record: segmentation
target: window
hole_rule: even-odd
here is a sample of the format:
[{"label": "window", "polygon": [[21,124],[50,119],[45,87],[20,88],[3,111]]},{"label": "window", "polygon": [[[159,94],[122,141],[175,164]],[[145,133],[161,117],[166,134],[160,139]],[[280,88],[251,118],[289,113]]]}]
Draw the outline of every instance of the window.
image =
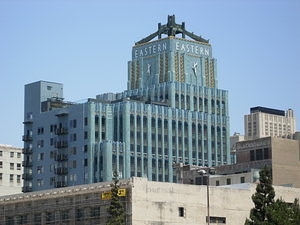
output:
[{"label": "window", "polygon": [[69,211],[67,210],[62,211],[60,212],[61,218],[61,220],[68,220],[69,218]]},{"label": "window", "polygon": [[10,157],[13,158],[14,156],[14,152],[10,152]]},{"label": "window", "polygon": [[91,211],[91,217],[96,217],[100,216],[100,207],[94,207],[96,208],[92,208]]},{"label": "window", "polygon": [[72,128],[76,128],[77,126],[77,122],[74,118],[74,120],[71,120],[70,123],[70,127]]},{"label": "window", "polygon": [[84,133],[84,139],[87,139],[88,137],[88,132],[86,130]]},{"label": "window", "polygon": [[38,213],[34,214],[34,222],[37,223],[41,223],[41,213]]},{"label": "window", "polygon": [[14,175],[12,174],[10,174],[10,182],[13,182],[14,178]]},{"label": "window", "polygon": [[37,134],[39,135],[44,133],[44,128],[43,127],[39,127],[37,130]]},{"label": "window", "polygon": [[73,160],[72,163],[72,168],[76,168],[76,160]]},{"label": "window", "polygon": [[229,178],[226,179],[226,184],[229,185],[231,184],[231,179]]},{"label": "window", "polygon": [[250,161],[254,161],[255,159],[255,152],[256,151],[252,150],[250,152]]},{"label": "window", "polygon": [[52,88],[52,86],[47,86],[47,90],[50,91]]},{"label": "window", "polygon": [[269,159],[269,149],[268,148],[264,148],[264,159]]},{"label": "window", "polygon": [[71,148],[71,154],[76,155],[77,149],[76,151],[76,147],[72,147],[74,148]]},{"label": "window", "polygon": [[[224,217],[219,217],[212,216],[208,217],[210,218],[210,223],[225,224],[226,224],[226,218]],[[207,221],[207,216],[206,219]]]},{"label": "window", "polygon": [[1,173],[0,173],[0,180],[1,182],[3,178],[3,174]]},{"label": "window", "polygon": [[55,181],[55,177],[50,177],[50,185],[53,185]]},{"label": "window", "polygon": [[84,166],[88,166],[88,159],[84,159]]},{"label": "window", "polygon": [[50,169],[49,167],[51,173],[52,172],[54,171],[54,164],[50,164]]},{"label": "window", "polygon": [[37,186],[39,187],[43,186],[43,179],[37,179]]},{"label": "window", "polygon": [[220,184],[218,179],[216,182],[216,186],[219,186]]},{"label": "window", "polygon": [[240,183],[245,183],[245,177],[241,177],[240,179]]},{"label": "window", "polygon": [[84,210],[82,209],[77,209],[76,212],[76,219],[78,220],[84,217]]},{"label": "window", "polygon": [[185,208],[183,207],[179,207],[178,209],[179,217],[185,217]]},{"label": "window", "polygon": [[4,162],[0,161],[0,168],[3,168],[3,163]]},{"label": "window", "polygon": [[46,215],[46,222],[54,221],[55,219],[55,213],[53,212],[47,212]]},{"label": "window", "polygon": [[14,170],[14,163],[10,163],[10,170]]},{"label": "window", "polygon": [[40,148],[44,147],[44,141],[43,140],[39,140],[37,143],[37,147]]},{"label": "window", "polygon": [[17,158],[21,158],[21,153],[19,151],[17,154]]},{"label": "window", "polygon": [[263,149],[257,149],[256,152],[256,160],[263,160]]},{"label": "window", "polygon": [[21,183],[21,175],[17,175],[17,183]]},{"label": "window", "polygon": [[3,151],[0,151],[0,156],[3,156]]},{"label": "window", "polygon": [[44,159],[44,153],[39,153],[38,156],[38,160],[40,161]]},{"label": "window", "polygon": [[77,140],[77,136],[76,133],[73,133],[71,136],[71,141],[76,141]]},{"label": "window", "polygon": [[87,152],[88,150],[88,145],[84,145],[84,152]]},{"label": "window", "polygon": [[88,118],[86,116],[84,119],[84,125],[87,126],[88,124]]},{"label": "window", "polygon": [[43,173],[43,170],[44,172],[43,166],[37,166],[37,173],[39,174]]}]

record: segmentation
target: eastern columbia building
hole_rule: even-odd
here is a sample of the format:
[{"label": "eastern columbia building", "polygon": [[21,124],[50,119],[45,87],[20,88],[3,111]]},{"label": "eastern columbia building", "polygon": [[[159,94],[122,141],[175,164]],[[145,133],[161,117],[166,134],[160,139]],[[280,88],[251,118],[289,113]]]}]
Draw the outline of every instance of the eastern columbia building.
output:
[{"label": "eastern columbia building", "polygon": [[203,166],[216,166],[230,163],[228,96],[228,91],[218,89],[217,72],[217,63],[212,54],[212,47],[209,41],[186,30],[185,23],[176,24],[174,15],[168,17],[168,22],[164,25],[159,24],[156,32],[135,43],[132,49],[132,60],[128,62],[128,77],[127,90],[115,94],[111,93],[101,94],[82,103],[76,103],[68,102],[63,99],[63,85],[59,83],[40,81],[25,85],[24,134],[23,138],[24,144],[24,192],[84,184],[111,180],[113,171],[118,171],[122,178],[137,177],[145,177],[150,181],[177,182],[173,163],[179,163]]}]

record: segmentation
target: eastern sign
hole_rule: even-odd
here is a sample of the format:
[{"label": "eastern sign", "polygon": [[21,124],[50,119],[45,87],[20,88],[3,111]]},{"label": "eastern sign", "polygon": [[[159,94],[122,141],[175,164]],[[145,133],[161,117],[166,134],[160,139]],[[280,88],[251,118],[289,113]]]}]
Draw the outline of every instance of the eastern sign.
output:
[{"label": "eastern sign", "polygon": [[132,58],[135,59],[141,58],[158,54],[164,52],[169,51],[173,51],[190,54],[192,55],[199,56],[210,57],[211,55],[211,47],[208,45],[201,44],[197,44],[196,42],[191,41],[187,41],[174,38],[176,39],[167,39],[159,41],[155,41],[151,43],[138,46],[134,46],[132,52]]},{"label": "eastern sign", "polygon": [[142,46],[144,47],[135,48],[133,49],[134,53],[134,58],[143,57],[159,53],[167,50],[167,42],[162,42],[164,43],[158,43],[147,45]]}]

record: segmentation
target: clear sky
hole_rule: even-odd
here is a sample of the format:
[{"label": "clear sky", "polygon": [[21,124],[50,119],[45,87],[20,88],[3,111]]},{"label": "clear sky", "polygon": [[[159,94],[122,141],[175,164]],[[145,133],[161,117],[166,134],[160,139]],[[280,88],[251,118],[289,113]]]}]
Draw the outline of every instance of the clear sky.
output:
[{"label": "clear sky", "polygon": [[300,119],[300,103],[299,99],[300,79],[300,0],[254,0],[250,1],[216,0],[205,1],[197,0],[178,1],[174,0],[153,0],[149,1],[135,0],[111,1],[67,0],[30,1],[0,0],[0,79],[1,83],[0,94],[0,144],[7,144],[22,147],[24,94],[24,84],[42,80],[63,83],[65,101],[78,101],[107,92],[120,92],[126,89],[127,81],[127,63],[131,58],[131,48],[135,42],[156,31],[158,22],[167,23],[167,15],[175,14],[177,24],[185,21],[187,30],[210,40],[213,48],[213,55],[217,60],[219,88],[229,90],[230,133],[238,132],[244,133],[243,115],[249,113],[250,107],[262,106],[285,110],[291,108],[295,110],[299,129]]}]

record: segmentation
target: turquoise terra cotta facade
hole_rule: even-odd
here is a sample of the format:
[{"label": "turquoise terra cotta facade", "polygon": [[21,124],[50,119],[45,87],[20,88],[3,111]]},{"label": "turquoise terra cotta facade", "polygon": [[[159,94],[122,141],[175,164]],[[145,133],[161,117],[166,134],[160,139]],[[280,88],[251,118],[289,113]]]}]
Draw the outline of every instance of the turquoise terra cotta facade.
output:
[{"label": "turquoise terra cotta facade", "polygon": [[62,84],[43,81],[36,82],[25,86],[24,146],[25,159],[24,163],[25,171],[23,192],[111,180],[113,171],[118,171],[122,178],[128,178],[134,176],[145,177],[153,181],[176,182],[176,172],[173,168],[173,163],[181,163],[203,166],[212,166],[230,164],[228,97],[228,91],[218,89],[216,60],[212,56],[212,49],[210,44],[173,36],[167,37],[135,45],[132,49],[132,60],[128,62],[128,87],[126,91],[114,94],[110,93],[98,95],[93,99],[89,99],[84,103],[76,104],[63,101]]}]

